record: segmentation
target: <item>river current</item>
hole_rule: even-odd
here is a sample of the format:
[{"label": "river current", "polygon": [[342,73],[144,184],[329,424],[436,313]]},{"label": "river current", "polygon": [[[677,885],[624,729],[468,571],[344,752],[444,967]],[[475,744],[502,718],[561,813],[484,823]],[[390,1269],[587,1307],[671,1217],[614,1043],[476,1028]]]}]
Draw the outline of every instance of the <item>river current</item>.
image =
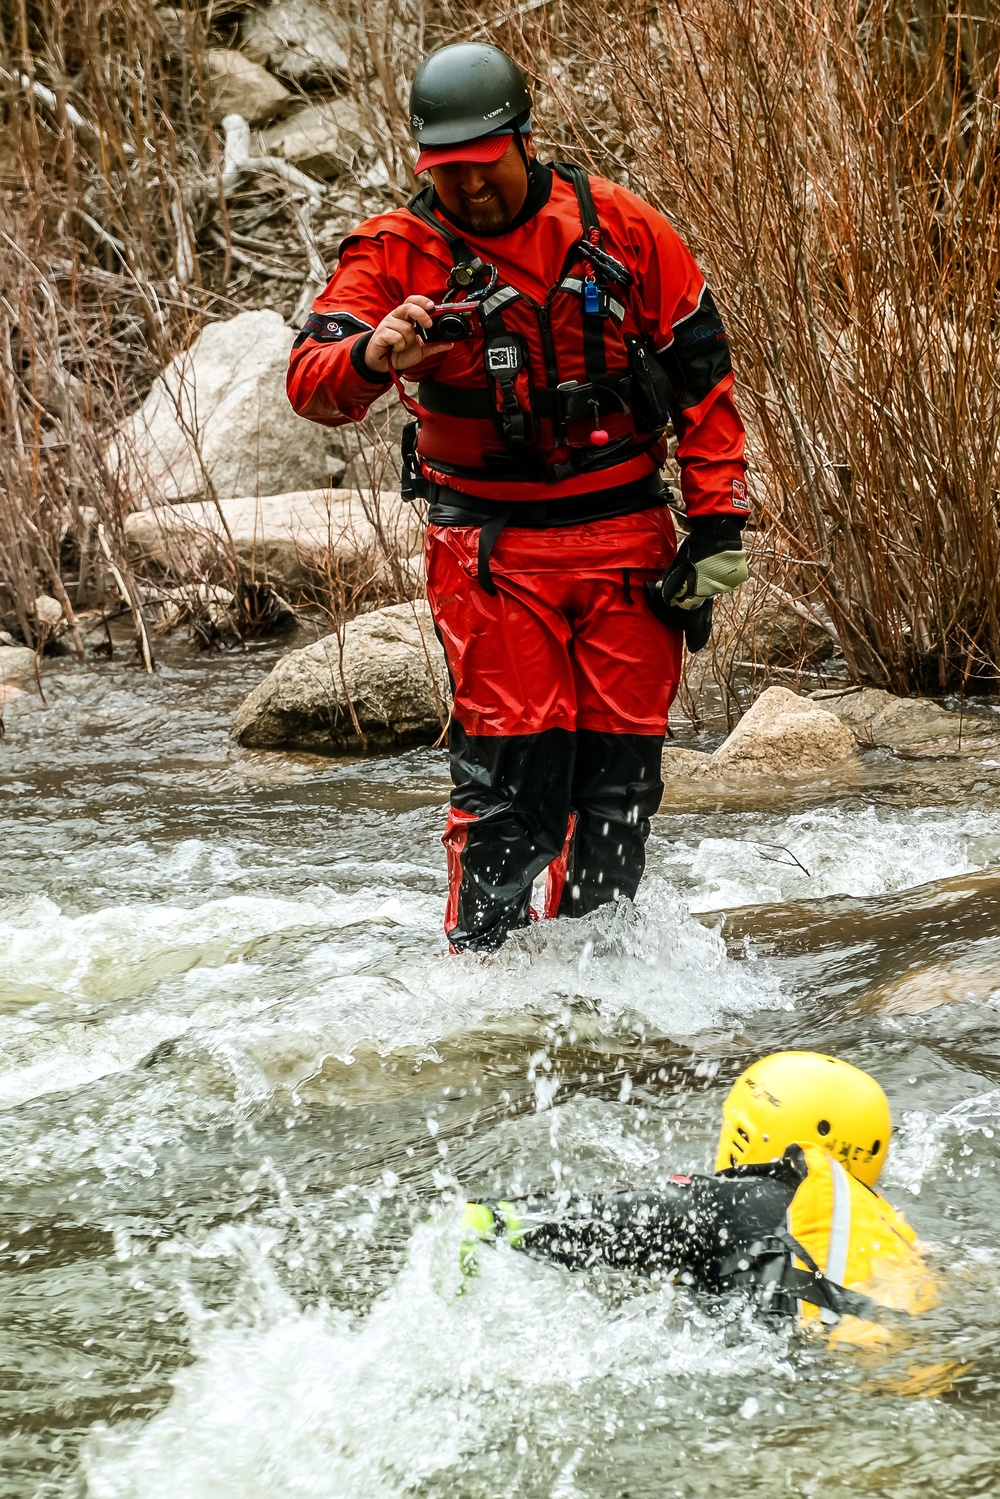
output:
[{"label": "river current", "polygon": [[[699,1499],[703,1496],[960,1496],[997,1493],[1000,1427],[1000,782],[989,760],[903,761],[876,752],[852,777],[775,790],[670,787],[649,844],[649,871],[637,901],[578,922],[539,923],[496,955],[449,957],[443,944],[445,757],[440,749],[352,762],[237,751],[226,738],[231,713],[275,652],[204,659],[174,646],[152,681],[125,664],[49,669],[44,693],[4,704],[7,738],[0,750],[0,1419],[1,1499],[494,1499]],[[498,1246],[460,1296],[459,1223],[464,1196],[653,1186],[678,1171],[711,1169],[721,1101],[732,1079],[754,1056],[789,1045],[830,1050],[872,1071],[888,1090],[897,1128],[882,1188],[931,1246],[943,1297],[888,1356],[853,1353],[759,1324],[737,1307],[716,1313],[679,1285],[565,1271]]]}]

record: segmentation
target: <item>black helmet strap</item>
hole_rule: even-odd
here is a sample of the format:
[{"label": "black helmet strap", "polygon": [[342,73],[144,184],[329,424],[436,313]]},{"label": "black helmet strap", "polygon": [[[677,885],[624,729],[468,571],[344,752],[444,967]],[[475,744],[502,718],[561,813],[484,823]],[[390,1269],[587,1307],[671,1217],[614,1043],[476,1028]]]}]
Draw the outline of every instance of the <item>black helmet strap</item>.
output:
[{"label": "black helmet strap", "polygon": [[525,111],[510,122],[514,137],[514,141],[525,168],[526,177],[530,185],[531,164],[527,156],[522,133],[522,126],[528,122],[530,115],[530,111]]}]

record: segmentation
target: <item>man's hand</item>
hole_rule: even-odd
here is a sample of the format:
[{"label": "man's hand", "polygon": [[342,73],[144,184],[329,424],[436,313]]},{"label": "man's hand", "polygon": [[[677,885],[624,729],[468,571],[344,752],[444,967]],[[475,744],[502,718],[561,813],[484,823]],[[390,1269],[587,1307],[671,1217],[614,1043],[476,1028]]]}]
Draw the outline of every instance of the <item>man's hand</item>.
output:
[{"label": "man's hand", "polygon": [[747,581],[748,571],[739,522],[723,517],[696,517],[692,519],[690,534],[681,545],[674,563],[650,588],[657,602],[667,609],[695,610],[720,593],[729,592]]},{"label": "man's hand", "polygon": [[746,581],[748,574],[740,522],[726,517],[693,517],[689,536],[681,543],[674,562],[659,579],[644,585],[652,611],[666,622],[683,629],[689,651],[693,653],[703,648],[710,635],[712,620],[711,600],[719,594],[731,591]]},{"label": "man's hand", "polygon": [[442,352],[453,347],[453,342],[424,343],[417,332],[418,328],[428,329],[431,325],[430,309],[435,305],[430,298],[416,294],[409,297],[383,319],[370,336],[364,354],[364,361],[370,369],[384,375],[388,373],[390,361],[396,370],[411,368],[420,362],[429,354]]}]

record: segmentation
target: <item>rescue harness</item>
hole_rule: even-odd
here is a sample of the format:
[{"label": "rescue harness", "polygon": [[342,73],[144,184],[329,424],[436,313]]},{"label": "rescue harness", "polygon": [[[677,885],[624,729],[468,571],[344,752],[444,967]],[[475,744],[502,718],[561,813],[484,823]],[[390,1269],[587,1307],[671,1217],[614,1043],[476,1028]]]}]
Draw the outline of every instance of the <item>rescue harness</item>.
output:
[{"label": "rescue harness", "polygon": [[[423,473],[417,451],[420,421],[431,414],[493,422],[503,452],[484,456],[484,468],[471,468],[428,459],[435,475],[496,483],[556,483],[580,474],[613,469],[654,449],[669,418],[669,382],[656,360],[651,339],[626,337],[628,368],[608,371],[603,321],[625,317],[624,297],[633,285],[632,271],[604,248],[602,231],[586,172],[572,164],[556,163],[552,169],[573,187],[581,219],[581,238],[569,248],[558,278],[541,303],[499,279],[496,267],[478,257],[459,235],[433,213],[433,188],[427,187],[409,201],[407,210],[447,242],[453,262],[442,310],[449,306],[478,321],[482,331],[486,388],[470,389],[432,380],[420,381],[413,399],[390,363],[390,373],[403,405],[414,418],[402,431],[402,498],[427,500],[430,524],[479,526],[478,579],[485,592],[496,594],[488,562],[500,533],[516,513],[516,524],[537,530],[614,517],[662,504],[663,486],[658,471],[603,491],[546,502],[500,501],[469,495]],[[583,323],[583,359],[586,379],[560,381],[550,315],[552,300],[559,291],[578,295]],[[507,328],[504,313],[521,298],[537,315],[548,383],[533,382],[525,338]],[[611,440],[601,420],[611,413],[630,415],[639,435]],[[567,445],[568,429],[573,422],[591,425],[587,447]],[[553,452],[565,452],[565,457],[548,456],[538,447],[543,420],[552,424]]]}]

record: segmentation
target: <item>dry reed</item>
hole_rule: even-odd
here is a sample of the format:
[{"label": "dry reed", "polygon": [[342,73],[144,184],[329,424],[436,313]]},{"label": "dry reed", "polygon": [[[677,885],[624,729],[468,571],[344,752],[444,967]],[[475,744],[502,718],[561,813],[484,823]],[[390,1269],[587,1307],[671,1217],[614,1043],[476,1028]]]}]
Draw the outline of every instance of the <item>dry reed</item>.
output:
[{"label": "dry reed", "polygon": [[750,429],[758,516],[757,565],[837,638],[852,677],[902,691],[997,687],[1000,658],[1000,365],[997,323],[1000,268],[1000,17],[995,8],[928,0],[874,7],[831,0],[677,0],[660,8],[613,8],[584,0],[518,7],[487,33],[516,52],[538,81],[544,126],[566,153],[628,183],[667,214],[686,238],[717,291],[734,346],[739,398]]},{"label": "dry reed", "polygon": [[[671,217],[706,270],[728,322],[754,466],[757,571],[800,611],[834,634],[853,677],[903,691],[995,686],[1000,658],[1000,389],[996,327],[1000,258],[1000,17],[965,0],[894,0],[879,8],[833,0],[683,0],[659,8],[544,0],[483,13],[419,0],[363,0],[354,22],[351,83],[396,202],[410,190],[406,82],[421,51],[460,36],[492,39],[514,51],[537,84],[536,129],[551,148],[630,185]],[[6,124],[0,167],[6,204],[1,262],[0,607],[35,641],[31,602],[41,586],[58,594],[69,619],[101,567],[87,543],[94,511],[139,626],[142,603],[125,567],[122,497],[102,461],[102,441],[203,319],[251,306],[265,284],[246,266],[235,284],[231,212],[221,183],[223,146],[204,107],[204,47],[236,24],[241,5],[154,7],[132,0],[13,0],[0,23],[0,103]],[[305,279],[314,269],[297,242],[290,202],[287,256]]]}]

